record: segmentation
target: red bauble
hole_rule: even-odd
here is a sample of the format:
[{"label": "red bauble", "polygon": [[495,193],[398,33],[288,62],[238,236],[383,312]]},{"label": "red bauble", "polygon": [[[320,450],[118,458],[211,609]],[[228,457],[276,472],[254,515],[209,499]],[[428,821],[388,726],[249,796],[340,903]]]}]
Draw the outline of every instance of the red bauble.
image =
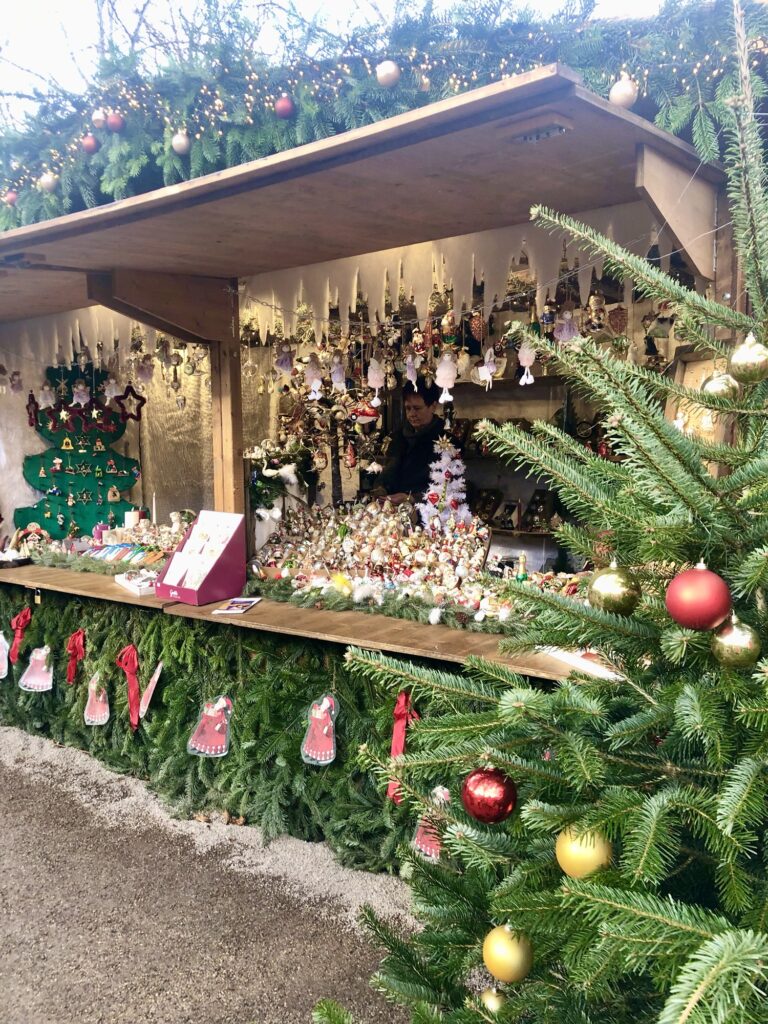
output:
[{"label": "red bauble", "polygon": [[18,193],[16,190],[10,189],[5,194],[3,198],[6,205],[11,207],[15,207],[18,199]]},{"label": "red bauble", "polygon": [[514,782],[505,775],[501,770],[493,768],[479,768],[472,771],[466,778],[462,786],[461,796],[463,805],[468,814],[480,822],[487,824],[496,824],[502,822],[512,814],[517,802],[517,792]]},{"label": "red bauble", "polygon": [[291,96],[284,94],[275,101],[274,108],[276,116],[281,119],[287,120],[291,118],[295,115],[296,109],[295,104]]},{"label": "red bauble", "polygon": [[107,116],[106,125],[109,131],[116,133],[120,133],[124,130],[126,122],[122,114],[116,112],[112,112]]},{"label": "red bauble", "polygon": [[95,154],[100,148],[101,144],[97,138],[92,134],[88,133],[81,138],[81,147],[84,152],[89,155]]},{"label": "red bauble", "polygon": [[707,569],[704,563],[700,562],[695,568],[685,571],[674,578],[669,585],[666,594],[666,608],[670,615],[679,625],[696,630],[711,630],[723,623],[731,611],[732,601],[728,585],[719,575]]}]

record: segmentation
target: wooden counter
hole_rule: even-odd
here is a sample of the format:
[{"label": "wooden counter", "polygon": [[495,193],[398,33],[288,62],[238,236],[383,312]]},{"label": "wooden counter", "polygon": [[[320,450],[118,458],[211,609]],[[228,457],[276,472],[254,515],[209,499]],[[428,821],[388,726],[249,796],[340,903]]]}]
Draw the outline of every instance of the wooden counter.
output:
[{"label": "wooden counter", "polygon": [[119,585],[109,576],[29,564],[18,568],[0,568],[0,583],[7,583],[33,589],[46,590],[96,599],[105,600],[157,610],[161,610],[172,602],[168,600],[151,597],[139,597]]},{"label": "wooden counter", "polygon": [[571,672],[571,667],[545,653],[533,652],[505,655],[499,654],[500,635],[453,629],[444,625],[428,625],[376,614],[352,611],[333,611],[299,608],[287,603],[264,599],[243,615],[213,615],[213,609],[221,606],[222,602],[205,606],[193,606],[151,597],[139,597],[121,587],[108,576],[33,565],[0,570],[0,584],[4,583],[109,601],[162,611],[166,614],[261,631],[324,641],[345,646],[349,645],[410,657],[426,658],[462,664],[470,654],[501,663],[523,675],[552,680],[564,679]]}]

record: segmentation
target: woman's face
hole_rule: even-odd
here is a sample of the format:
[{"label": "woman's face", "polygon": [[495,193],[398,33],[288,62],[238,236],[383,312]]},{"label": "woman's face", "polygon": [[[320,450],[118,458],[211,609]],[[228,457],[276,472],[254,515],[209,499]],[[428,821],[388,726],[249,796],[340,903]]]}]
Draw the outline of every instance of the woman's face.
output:
[{"label": "woman's face", "polygon": [[430,424],[434,416],[435,404],[427,405],[421,395],[417,394],[407,395],[404,403],[405,415],[408,422],[411,427],[417,430],[422,428]]}]

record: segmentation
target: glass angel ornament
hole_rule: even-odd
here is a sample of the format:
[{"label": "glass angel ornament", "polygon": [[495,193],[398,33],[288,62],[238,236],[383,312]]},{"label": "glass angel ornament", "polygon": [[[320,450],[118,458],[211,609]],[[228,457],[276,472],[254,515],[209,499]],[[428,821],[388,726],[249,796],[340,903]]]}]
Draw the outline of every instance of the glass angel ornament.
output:
[{"label": "glass angel ornament", "polygon": [[451,389],[454,385],[457,377],[457,363],[454,354],[449,349],[445,349],[441,355],[436,369],[435,378],[437,384],[442,390],[438,401],[442,404],[453,401],[453,397],[451,393]]},{"label": "glass angel ornament", "polygon": [[375,409],[381,405],[381,400],[379,396],[379,390],[385,386],[385,375],[381,351],[377,350],[372,356],[368,365],[367,378],[368,387],[374,390],[375,394],[371,400],[371,404]]},{"label": "glass angel ornament", "polygon": [[406,379],[411,385],[415,387],[418,379],[418,369],[424,359],[417,354],[413,346],[411,345],[407,347],[405,354],[405,373]]},{"label": "glass angel ornament", "polygon": [[476,383],[484,385],[486,392],[492,387],[493,378],[497,370],[497,366],[495,352],[493,346],[488,346],[485,350],[482,362],[475,367]]},{"label": "glass angel ornament", "polygon": [[281,377],[290,377],[293,371],[294,353],[289,342],[283,340],[278,346],[275,361],[275,368],[279,373]]},{"label": "glass angel ornament", "polygon": [[318,400],[322,394],[322,387],[323,373],[318,352],[311,352],[308,359],[304,372],[305,383],[309,388],[308,400]]},{"label": "glass angel ornament", "polygon": [[346,369],[344,363],[344,356],[340,349],[336,349],[332,354],[331,359],[330,376],[332,384],[332,390],[336,392],[344,392],[347,390],[346,383]]}]

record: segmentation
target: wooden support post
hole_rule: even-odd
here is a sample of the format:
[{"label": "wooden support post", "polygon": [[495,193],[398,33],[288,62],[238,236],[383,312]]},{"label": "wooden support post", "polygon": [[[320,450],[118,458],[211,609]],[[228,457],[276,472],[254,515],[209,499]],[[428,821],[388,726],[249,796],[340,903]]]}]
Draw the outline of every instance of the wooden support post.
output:
[{"label": "wooden support post", "polygon": [[211,364],[213,457],[214,475],[214,507],[219,511],[245,513],[245,494],[243,468],[238,289],[237,280],[118,270],[111,273],[88,273],[88,297],[106,307],[184,341],[205,344],[209,347]]}]

